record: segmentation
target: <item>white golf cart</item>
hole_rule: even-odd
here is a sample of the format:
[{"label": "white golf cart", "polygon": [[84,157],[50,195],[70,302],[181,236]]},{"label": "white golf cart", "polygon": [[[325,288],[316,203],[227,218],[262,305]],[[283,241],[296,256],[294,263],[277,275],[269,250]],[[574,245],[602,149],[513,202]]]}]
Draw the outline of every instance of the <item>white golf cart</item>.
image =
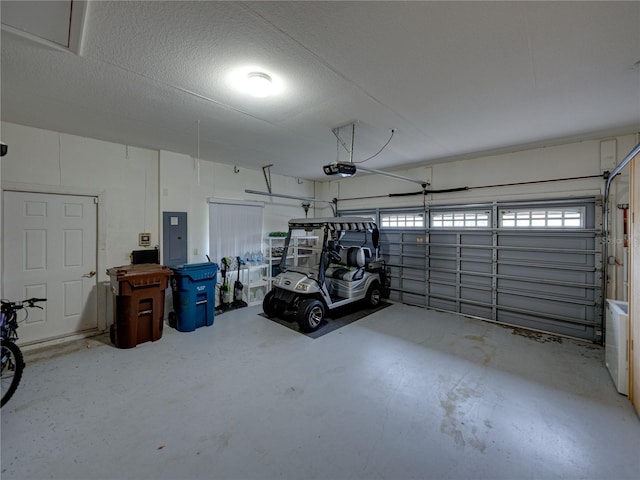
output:
[{"label": "white golf cart", "polygon": [[[365,217],[332,217],[326,218],[293,219],[289,221],[289,228],[280,264],[281,271],[273,281],[273,289],[264,296],[263,311],[267,317],[277,317],[290,321],[297,321],[301,331],[309,332],[318,329],[327,311],[359,302],[371,307],[377,306],[383,297],[388,297],[387,275],[384,262],[379,256],[379,231],[373,219]],[[298,238],[308,238],[313,235],[318,241],[314,243],[300,245]],[[348,238],[344,241],[352,246],[341,245],[341,241],[346,233]]]}]

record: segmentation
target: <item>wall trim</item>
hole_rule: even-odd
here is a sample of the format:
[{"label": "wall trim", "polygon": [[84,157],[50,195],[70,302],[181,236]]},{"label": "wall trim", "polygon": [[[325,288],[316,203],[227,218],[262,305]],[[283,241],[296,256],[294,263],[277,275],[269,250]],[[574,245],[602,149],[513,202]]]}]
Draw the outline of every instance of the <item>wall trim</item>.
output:
[{"label": "wall trim", "polygon": [[231,199],[227,199],[212,197],[207,197],[207,203],[228,204],[244,206],[248,206],[259,207],[264,208],[265,205],[264,202],[244,200]]}]

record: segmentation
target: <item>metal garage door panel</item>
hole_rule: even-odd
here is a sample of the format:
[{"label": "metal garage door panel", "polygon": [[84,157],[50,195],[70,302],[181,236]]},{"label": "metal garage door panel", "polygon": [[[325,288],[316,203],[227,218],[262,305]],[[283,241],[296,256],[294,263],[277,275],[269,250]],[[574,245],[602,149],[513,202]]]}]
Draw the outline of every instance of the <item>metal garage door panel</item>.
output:
[{"label": "metal garage door panel", "polygon": [[466,247],[462,246],[460,252],[462,258],[485,260],[490,261],[492,258],[492,248],[482,248]]},{"label": "metal garage door panel", "polygon": [[398,231],[386,229],[380,231],[380,244],[384,246],[388,246],[389,244],[398,242],[401,239]]},{"label": "metal garage door panel", "polygon": [[[394,299],[494,320],[514,325],[597,341],[601,322],[601,238],[602,210],[596,198],[553,201],[518,202],[511,204],[495,202],[485,205],[424,207],[425,218],[440,220],[425,231],[413,230],[381,230],[381,242],[390,241],[383,248],[385,258],[392,267],[392,286],[398,290],[391,295]],[[582,227],[502,228],[500,212],[529,211],[558,211],[567,207],[567,211],[581,210],[584,214]],[[456,227],[441,227],[443,215],[449,215],[456,211]],[[483,224],[474,224],[475,213],[484,212]],[[426,272],[424,277],[418,275],[417,271],[422,268]],[[397,215],[398,208],[388,212]]]},{"label": "metal garage door panel", "polygon": [[525,277],[533,279],[552,280],[559,282],[582,283],[593,283],[594,271],[583,271],[575,269],[567,268],[562,265],[557,265],[556,268],[530,266],[510,265],[498,265],[498,274],[502,276]]},{"label": "metal garage door panel", "polygon": [[411,231],[401,230],[382,230],[380,236],[381,252],[391,270],[391,285],[390,299],[425,306],[426,282],[427,275],[426,262],[427,237],[425,231],[415,230]]},{"label": "metal garage door panel", "polygon": [[455,271],[451,272],[445,272],[437,270],[431,270],[429,278],[430,282],[437,282],[435,283],[443,282],[447,282],[455,284],[457,279],[457,275]]},{"label": "metal garage door panel", "polygon": [[434,308],[441,309],[446,311],[457,312],[457,302],[448,300],[435,297],[429,297],[427,306]]},{"label": "metal garage door panel", "polygon": [[403,279],[421,282],[422,287],[420,290],[422,291],[424,288],[424,283],[426,280],[426,275],[427,273],[423,267],[418,266],[408,267],[403,267],[404,274]]},{"label": "metal garage door panel", "polygon": [[464,272],[475,272],[488,274],[492,274],[493,267],[490,262],[481,262],[462,259],[460,263],[461,271]]},{"label": "metal garage door panel", "polygon": [[562,234],[546,230],[542,231],[538,230],[535,231],[531,230],[526,231],[522,230],[517,234],[512,231],[501,231],[498,245],[501,246],[545,248],[557,248],[561,244],[562,248],[573,249],[593,249],[594,241],[592,234],[584,234],[577,232],[569,232]]},{"label": "metal garage door panel", "polygon": [[459,233],[461,245],[469,245],[488,246],[488,247],[492,246],[492,236],[491,232],[483,231],[475,231],[468,233]]},{"label": "metal garage door panel", "polygon": [[451,257],[455,259],[456,257],[456,247],[443,246],[436,243],[430,243],[429,248],[429,254],[430,258],[446,258]]},{"label": "metal garage door panel", "polygon": [[467,285],[471,287],[482,287],[486,288],[491,289],[492,285],[492,278],[487,276],[483,276],[470,274],[460,274],[460,282],[461,288]]},{"label": "metal garage door panel", "polygon": [[399,300],[400,301],[411,305],[426,306],[425,301],[425,295],[421,294],[416,294],[404,292]]},{"label": "metal garage door panel", "polygon": [[585,288],[551,284],[542,280],[538,283],[514,281],[503,279],[498,279],[497,286],[499,291],[503,291],[508,290],[512,292],[527,293],[530,295],[553,295],[557,297],[561,297],[567,300],[575,299],[586,300],[594,300],[594,294],[593,289],[587,289]]},{"label": "metal garage door panel", "polygon": [[582,267],[589,266],[593,266],[593,255],[586,255],[585,253],[568,250],[564,253],[539,251],[533,250],[498,250],[498,262],[509,261],[515,261],[513,260],[551,264],[560,261],[564,264],[569,264]]},{"label": "metal garage door panel", "polygon": [[505,236],[499,235],[498,262],[515,260],[549,264],[561,264],[588,267],[594,267],[594,246],[595,242],[594,238],[568,237],[554,236],[553,240],[538,236],[528,239],[523,237]]},{"label": "metal garage door panel", "polygon": [[[484,289],[464,287],[460,289],[460,297],[466,300],[487,304],[489,306],[491,305],[492,301],[492,293],[490,289]],[[492,309],[489,307],[489,311]]]},{"label": "metal garage door panel", "polygon": [[400,288],[407,291],[414,292],[424,292],[424,280],[416,280],[405,278],[400,279]]},{"label": "metal garage door panel", "polygon": [[557,300],[544,299],[533,297],[528,297],[498,292],[498,305],[503,306],[516,308],[520,310],[534,311],[542,316],[546,314],[550,316],[561,316],[570,319],[575,319],[575,322],[584,321],[587,317],[587,309],[593,305],[578,304],[570,303],[561,298]]},{"label": "metal garage door panel", "polygon": [[491,231],[478,229],[479,230],[471,229],[462,230],[459,234],[463,244],[484,245],[488,246],[492,245],[492,236]]},{"label": "metal garage door panel", "polygon": [[544,318],[506,311],[498,310],[497,319],[500,322],[546,332],[552,332],[563,335],[589,340],[595,339],[596,331],[596,327],[592,325],[579,324],[564,322],[549,318]]},{"label": "metal garage door panel", "polygon": [[476,305],[465,303],[463,303],[460,308],[460,313],[467,315],[470,315],[482,318],[491,318],[492,312],[492,307],[483,307]]},{"label": "metal garage door panel", "polygon": [[431,270],[446,270],[455,271],[457,263],[455,258],[453,259],[435,258],[431,258],[429,263]]},{"label": "metal garage door panel", "polygon": [[430,285],[429,290],[430,294],[436,296],[442,296],[451,298],[455,298],[456,294],[456,289],[455,284],[448,284],[444,283],[432,282]]}]

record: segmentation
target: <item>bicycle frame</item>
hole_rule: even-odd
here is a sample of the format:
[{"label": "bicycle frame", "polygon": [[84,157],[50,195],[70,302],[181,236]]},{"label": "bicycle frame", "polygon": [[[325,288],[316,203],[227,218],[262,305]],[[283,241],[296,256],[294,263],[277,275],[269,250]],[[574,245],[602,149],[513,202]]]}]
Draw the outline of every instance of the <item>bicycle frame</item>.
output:
[{"label": "bicycle frame", "polygon": [[16,321],[17,315],[16,304],[3,304],[1,309],[6,311],[0,312],[0,336],[3,340],[15,342],[18,338],[17,331],[18,326]]},{"label": "bicycle frame", "polygon": [[2,352],[0,360],[1,373],[0,378],[2,385],[2,396],[0,407],[5,405],[8,400],[12,397],[20,381],[25,365],[22,353],[16,343],[18,338],[17,331],[18,326],[17,317],[17,311],[24,309],[28,313],[27,308],[43,308],[34,304],[38,302],[46,301],[46,299],[36,297],[22,301],[12,302],[2,300],[0,304],[0,336],[2,344]]}]

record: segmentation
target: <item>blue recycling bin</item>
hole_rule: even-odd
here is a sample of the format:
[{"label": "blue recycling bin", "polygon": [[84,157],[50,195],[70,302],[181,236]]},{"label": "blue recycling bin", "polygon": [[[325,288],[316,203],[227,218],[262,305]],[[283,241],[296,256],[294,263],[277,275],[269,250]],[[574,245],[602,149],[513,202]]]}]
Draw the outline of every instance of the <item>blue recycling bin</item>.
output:
[{"label": "blue recycling bin", "polygon": [[175,328],[182,332],[190,332],[202,326],[210,326],[214,323],[215,305],[215,290],[217,273],[219,268],[216,263],[209,262],[196,264],[186,264],[172,268],[173,276],[171,283],[173,295],[173,305],[175,317]]}]

